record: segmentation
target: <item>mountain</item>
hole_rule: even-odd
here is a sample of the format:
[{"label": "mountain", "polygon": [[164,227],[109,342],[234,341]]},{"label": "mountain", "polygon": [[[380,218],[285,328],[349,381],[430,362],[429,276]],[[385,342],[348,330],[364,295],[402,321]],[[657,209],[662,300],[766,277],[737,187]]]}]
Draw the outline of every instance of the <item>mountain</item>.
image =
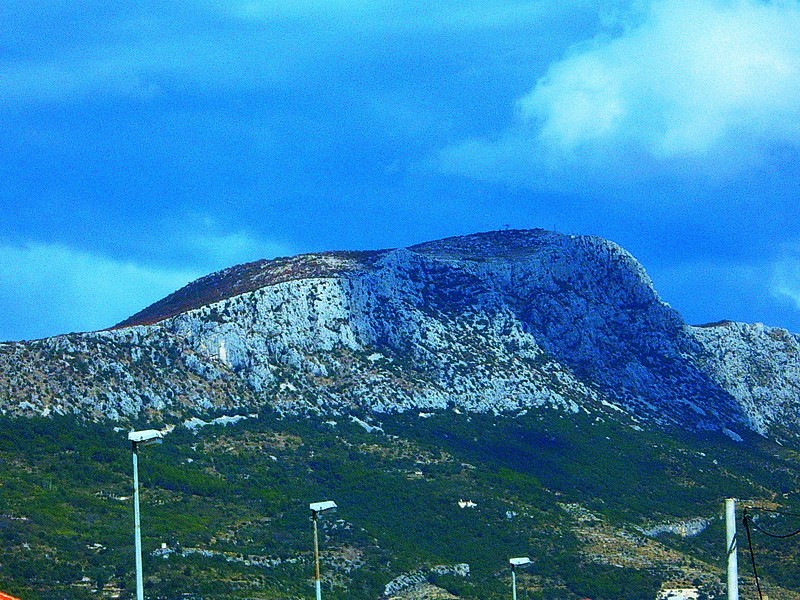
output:
[{"label": "mountain", "polygon": [[796,430],[800,416],[793,400],[800,394],[800,339],[786,330],[726,322],[704,327],[689,327],[672,308],[660,300],[642,266],[617,244],[595,237],[571,236],[540,230],[507,230],[446,239],[401,249],[366,252],[328,252],[249,263],[203,277],[107,331],[67,335],[31,342],[0,344],[0,403],[7,414],[79,414],[91,419],[183,415],[215,409],[252,409],[265,404],[286,412],[308,411],[380,413],[453,407],[476,412],[518,412],[546,406],[574,412],[581,410],[684,427],[784,435]]},{"label": "mountain", "polygon": [[[603,239],[532,230],[482,233],[393,250],[319,253],[239,265],[200,279],[108,330],[0,345],[0,588],[30,600],[133,598],[132,555],[131,517],[129,428],[161,428],[165,443],[145,450],[140,458],[146,594],[153,598],[300,600],[312,594],[308,502],[334,498],[341,509],[321,524],[325,598],[499,600],[508,596],[508,557],[529,555],[534,564],[519,573],[520,600],[653,600],[659,588],[700,588],[701,598],[722,597],[724,544],[723,499],[733,496],[757,516],[752,523],[773,534],[796,530],[800,511],[799,338],[782,329],[728,322],[692,327],[658,297],[642,266],[618,245]],[[796,547],[754,531],[755,557],[771,598],[800,599]],[[754,596],[755,585],[740,534],[743,591]]]}]

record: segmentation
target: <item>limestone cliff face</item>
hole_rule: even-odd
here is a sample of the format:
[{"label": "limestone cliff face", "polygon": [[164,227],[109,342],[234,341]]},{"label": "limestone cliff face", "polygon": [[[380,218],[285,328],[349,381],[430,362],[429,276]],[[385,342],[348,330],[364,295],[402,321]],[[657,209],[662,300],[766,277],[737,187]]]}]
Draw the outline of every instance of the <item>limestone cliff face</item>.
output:
[{"label": "limestone cliff face", "polygon": [[714,325],[692,328],[692,335],[701,343],[708,353],[708,362],[705,367],[715,381],[735,398],[746,417],[750,428],[763,434],[780,427],[795,432],[800,431],[800,337],[781,328],[767,327],[761,324],[745,324],[725,321]]},{"label": "limestone cliff face", "polygon": [[751,428],[764,433],[774,424],[796,426],[797,371],[800,366],[798,338],[779,329],[744,335],[749,326],[691,328],[658,297],[642,267],[625,251],[607,240],[532,230],[495,232],[437,241],[403,249],[363,253],[324,253],[241,265],[201,279],[108,331],[64,336],[28,343],[0,344],[0,400],[7,413],[77,412],[92,417],[127,418],[148,411],[166,418],[217,408],[252,409],[266,403],[284,411],[375,412],[456,408],[473,411],[517,412],[547,406],[569,411],[583,410],[694,428]]}]

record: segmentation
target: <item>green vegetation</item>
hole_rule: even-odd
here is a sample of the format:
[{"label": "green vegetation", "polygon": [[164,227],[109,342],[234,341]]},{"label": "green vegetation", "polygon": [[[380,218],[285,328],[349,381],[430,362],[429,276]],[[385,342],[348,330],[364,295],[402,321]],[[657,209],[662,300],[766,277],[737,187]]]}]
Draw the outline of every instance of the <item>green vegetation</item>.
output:
[{"label": "green vegetation", "polygon": [[[426,581],[468,600],[493,600],[508,597],[508,557],[528,554],[534,563],[519,573],[519,600],[648,600],[663,583],[699,583],[712,595],[723,572],[721,507],[724,497],[734,496],[798,513],[798,454],[755,437],[738,444],[722,437],[644,431],[592,417],[551,412],[515,417],[456,414],[450,411],[424,419],[414,415],[381,416],[384,433],[369,433],[343,415],[328,422],[307,417],[281,418],[266,412],[233,425],[204,427],[195,433],[179,425],[160,445],[142,450],[139,460],[146,595],[151,598],[313,598],[309,501],[336,499],[340,511],[320,521],[326,599],[375,600],[394,577],[439,565],[470,564],[469,577],[430,570]],[[0,421],[0,589],[29,600],[134,597],[131,454],[124,430],[62,417]],[[759,564],[768,584],[800,592],[796,545],[754,534]],[[699,517],[713,520],[700,536],[685,539],[667,533],[650,542],[633,528]],[[766,516],[759,522],[771,531],[785,532],[793,527],[790,517]],[[740,561],[745,579],[750,558],[743,554]],[[475,507],[459,508],[459,499],[474,502]],[[632,535],[642,542],[622,547]],[[605,545],[592,541],[608,535]],[[136,428],[160,425],[137,422]]]}]

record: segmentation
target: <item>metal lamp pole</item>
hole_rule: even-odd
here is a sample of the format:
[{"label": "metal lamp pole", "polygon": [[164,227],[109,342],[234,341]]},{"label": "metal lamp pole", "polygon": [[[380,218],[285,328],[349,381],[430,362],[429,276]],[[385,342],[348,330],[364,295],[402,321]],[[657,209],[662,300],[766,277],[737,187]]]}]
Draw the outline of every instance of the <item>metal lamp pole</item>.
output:
[{"label": "metal lamp pole", "polygon": [[510,558],[509,561],[512,565],[511,569],[512,575],[512,600],[517,600],[516,577],[516,567],[522,565],[528,564],[532,561],[527,557]]},{"label": "metal lamp pole", "polygon": [[517,600],[516,579],[516,573],[515,568],[516,567],[512,566],[512,600]]},{"label": "metal lamp pole", "polygon": [[143,600],[143,585],[142,562],[141,537],[138,470],[138,448],[136,442],[132,442],[133,469],[134,479],[134,526],[135,548],[136,586],[137,600]]},{"label": "metal lamp pole", "polygon": [[134,523],[136,582],[136,594],[137,600],[143,600],[143,580],[140,514],[139,497],[138,460],[138,450],[139,446],[146,446],[161,443],[162,439],[162,433],[156,430],[144,430],[140,431],[129,432],[128,438],[131,442],[132,450],[133,474],[134,496]]},{"label": "metal lamp pole", "polygon": [[312,514],[314,541],[314,555],[315,573],[314,578],[315,582],[316,600],[321,600],[321,583],[319,559],[318,530],[317,522],[318,520],[318,514],[315,510]]},{"label": "metal lamp pole", "polygon": [[334,512],[337,507],[336,503],[332,501],[311,503],[309,507],[312,513],[313,530],[314,538],[314,555],[315,573],[314,578],[315,582],[316,600],[321,600],[321,582],[319,556],[318,529],[317,523],[319,515]]}]

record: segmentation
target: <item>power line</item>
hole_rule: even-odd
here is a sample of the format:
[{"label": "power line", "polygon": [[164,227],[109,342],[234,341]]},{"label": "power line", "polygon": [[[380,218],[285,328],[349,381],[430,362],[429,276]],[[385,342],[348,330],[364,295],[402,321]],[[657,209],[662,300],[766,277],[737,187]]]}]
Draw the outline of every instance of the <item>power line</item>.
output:
[{"label": "power line", "polygon": [[775,509],[771,509],[760,507],[755,506],[745,507],[745,511],[757,511],[776,514],[778,515],[796,517],[800,518],[800,514],[796,513],[788,512]]},{"label": "power line", "polygon": [[752,543],[750,528],[750,520],[746,507],[744,511],[743,522],[746,530],[750,554],[757,588],[759,600],[763,600],[763,596],[760,584],[760,580],[756,564],[755,556]]},{"label": "power line", "polygon": [[[769,537],[777,539],[785,539],[800,535],[800,529],[787,534],[778,534],[772,533],[764,529],[755,522],[748,514],[749,508],[745,508],[744,513],[745,526],[749,520],[753,528],[766,535]],[[800,517],[800,515],[767,509],[755,509],[783,516],[789,516]]]},{"label": "power line", "polygon": [[[785,534],[777,534],[767,531],[756,523],[748,512],[751,509],[745,508],[743,516],[743,524],[746,530],[750,555],[755,579],[758,592],[759,600],[763,600],[763,596],[752,542],[751,531],[751,527],[756,530],[771,538],[778,539],[787,539],[795,536],[800,535],[800,530]],[[771,509],[757,508],[753,509],[784,516],[800,517],[800,515],[780,511]]]}]

